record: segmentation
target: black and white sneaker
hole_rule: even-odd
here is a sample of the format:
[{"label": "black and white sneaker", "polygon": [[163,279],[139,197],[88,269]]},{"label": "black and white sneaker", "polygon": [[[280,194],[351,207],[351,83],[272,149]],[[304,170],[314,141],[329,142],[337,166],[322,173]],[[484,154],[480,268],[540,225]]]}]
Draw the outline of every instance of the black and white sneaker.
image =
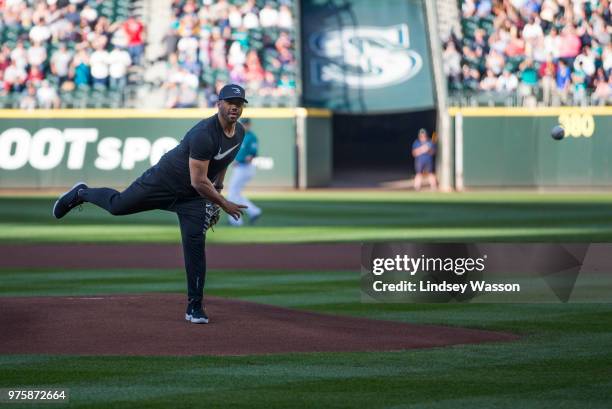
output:
[{"label": "black and white sneaker", "polygon": [[63,217],[74,208],[82,204],[83,200],[79,198],[78,194],[79,190],[89,188],[84,182],[79,182],[73,186],[70,190],[61,195],[55,203],[53,209],[53,216],[58,219]]},{"label": "black and white sneaker", "polygon": [[203,307],[201,302],[190,302],[187,307],[187,310],[185,316],[186,321],[193,323],[200,324],[205,324],[209,323],[209,318],[206,311],[205,307]]}]

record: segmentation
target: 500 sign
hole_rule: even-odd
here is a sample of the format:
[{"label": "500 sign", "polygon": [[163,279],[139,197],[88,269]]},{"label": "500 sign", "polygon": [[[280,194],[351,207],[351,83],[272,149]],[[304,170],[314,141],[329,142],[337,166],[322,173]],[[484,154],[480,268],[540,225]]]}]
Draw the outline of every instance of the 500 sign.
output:
[{"label": "500 sign", "polygon": [[66,165],[68,169],[78,170],[83,168],[88,148],[95,144],[96,156],[93,163],[98,170],[113,170],[119,168],[127,170],[133,169],[138,162],[147,161],[147,165],[153,165],[158,162],[162,155],[173,148],[178,144],[177,140],[171,137],[162,137],[153,141],[142,137],[128,137],[123,140],[115,137],[109,137],[99,138],[99,129],[91,128],[67,128],[62,130],[55,128],[42,128],[33,134],[22,128],[10,128],[0,134],[0,169],[11,170],[19,169],[29,164],[32,168],[40,170],[49,170],[61,165],[66,157]]}]

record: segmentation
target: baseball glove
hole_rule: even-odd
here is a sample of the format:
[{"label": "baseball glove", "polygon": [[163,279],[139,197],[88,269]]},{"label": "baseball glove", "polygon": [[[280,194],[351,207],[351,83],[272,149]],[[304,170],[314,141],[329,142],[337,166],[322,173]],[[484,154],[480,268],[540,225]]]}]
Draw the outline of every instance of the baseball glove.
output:
[{"label": "baseball glove", "polygon": [[213,203],[206,201],[205,204],[205,217],[204,232],[211,228],[214,232],[214,227],[219,221],[221,213],[221,210],[219,206]]}]

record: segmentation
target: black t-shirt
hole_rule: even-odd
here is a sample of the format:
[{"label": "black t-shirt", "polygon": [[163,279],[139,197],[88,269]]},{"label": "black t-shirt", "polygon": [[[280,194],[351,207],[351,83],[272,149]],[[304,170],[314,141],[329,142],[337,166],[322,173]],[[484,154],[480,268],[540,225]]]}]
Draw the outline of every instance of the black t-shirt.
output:
[{"label": "black t-shirt", "polygon": [[221,172],[233,161],[239,150],[245,135],[244,127],[240,123],[236,124],[235,133],[232,138],[227,137],[223,130],[217,114],[201,121],[188,131],[180,143],[173,149],[164,154],[157,165],[164,180],[181,196],[200,196],[191,185],[189,166],[189,158],[210,161],[207,176],[214,183]]}]

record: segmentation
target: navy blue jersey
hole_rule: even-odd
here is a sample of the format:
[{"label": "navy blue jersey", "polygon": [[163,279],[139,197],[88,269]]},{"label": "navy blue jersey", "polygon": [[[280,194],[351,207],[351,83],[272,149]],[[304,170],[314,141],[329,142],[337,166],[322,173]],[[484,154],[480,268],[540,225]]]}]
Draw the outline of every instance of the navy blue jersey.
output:
[{"label": "navy blue jersey", "polygon": [[425,145],[429,147],[429,150],[425,153],[416,156],[415,159],[417,161],[429,161],[433,159],[433,156],[435,151],[435,147],[434,143],[430,140],[428,140],[424,142],[422,142],[418,139],[416,139],[413,144],[412,147],[413,150]]}]

